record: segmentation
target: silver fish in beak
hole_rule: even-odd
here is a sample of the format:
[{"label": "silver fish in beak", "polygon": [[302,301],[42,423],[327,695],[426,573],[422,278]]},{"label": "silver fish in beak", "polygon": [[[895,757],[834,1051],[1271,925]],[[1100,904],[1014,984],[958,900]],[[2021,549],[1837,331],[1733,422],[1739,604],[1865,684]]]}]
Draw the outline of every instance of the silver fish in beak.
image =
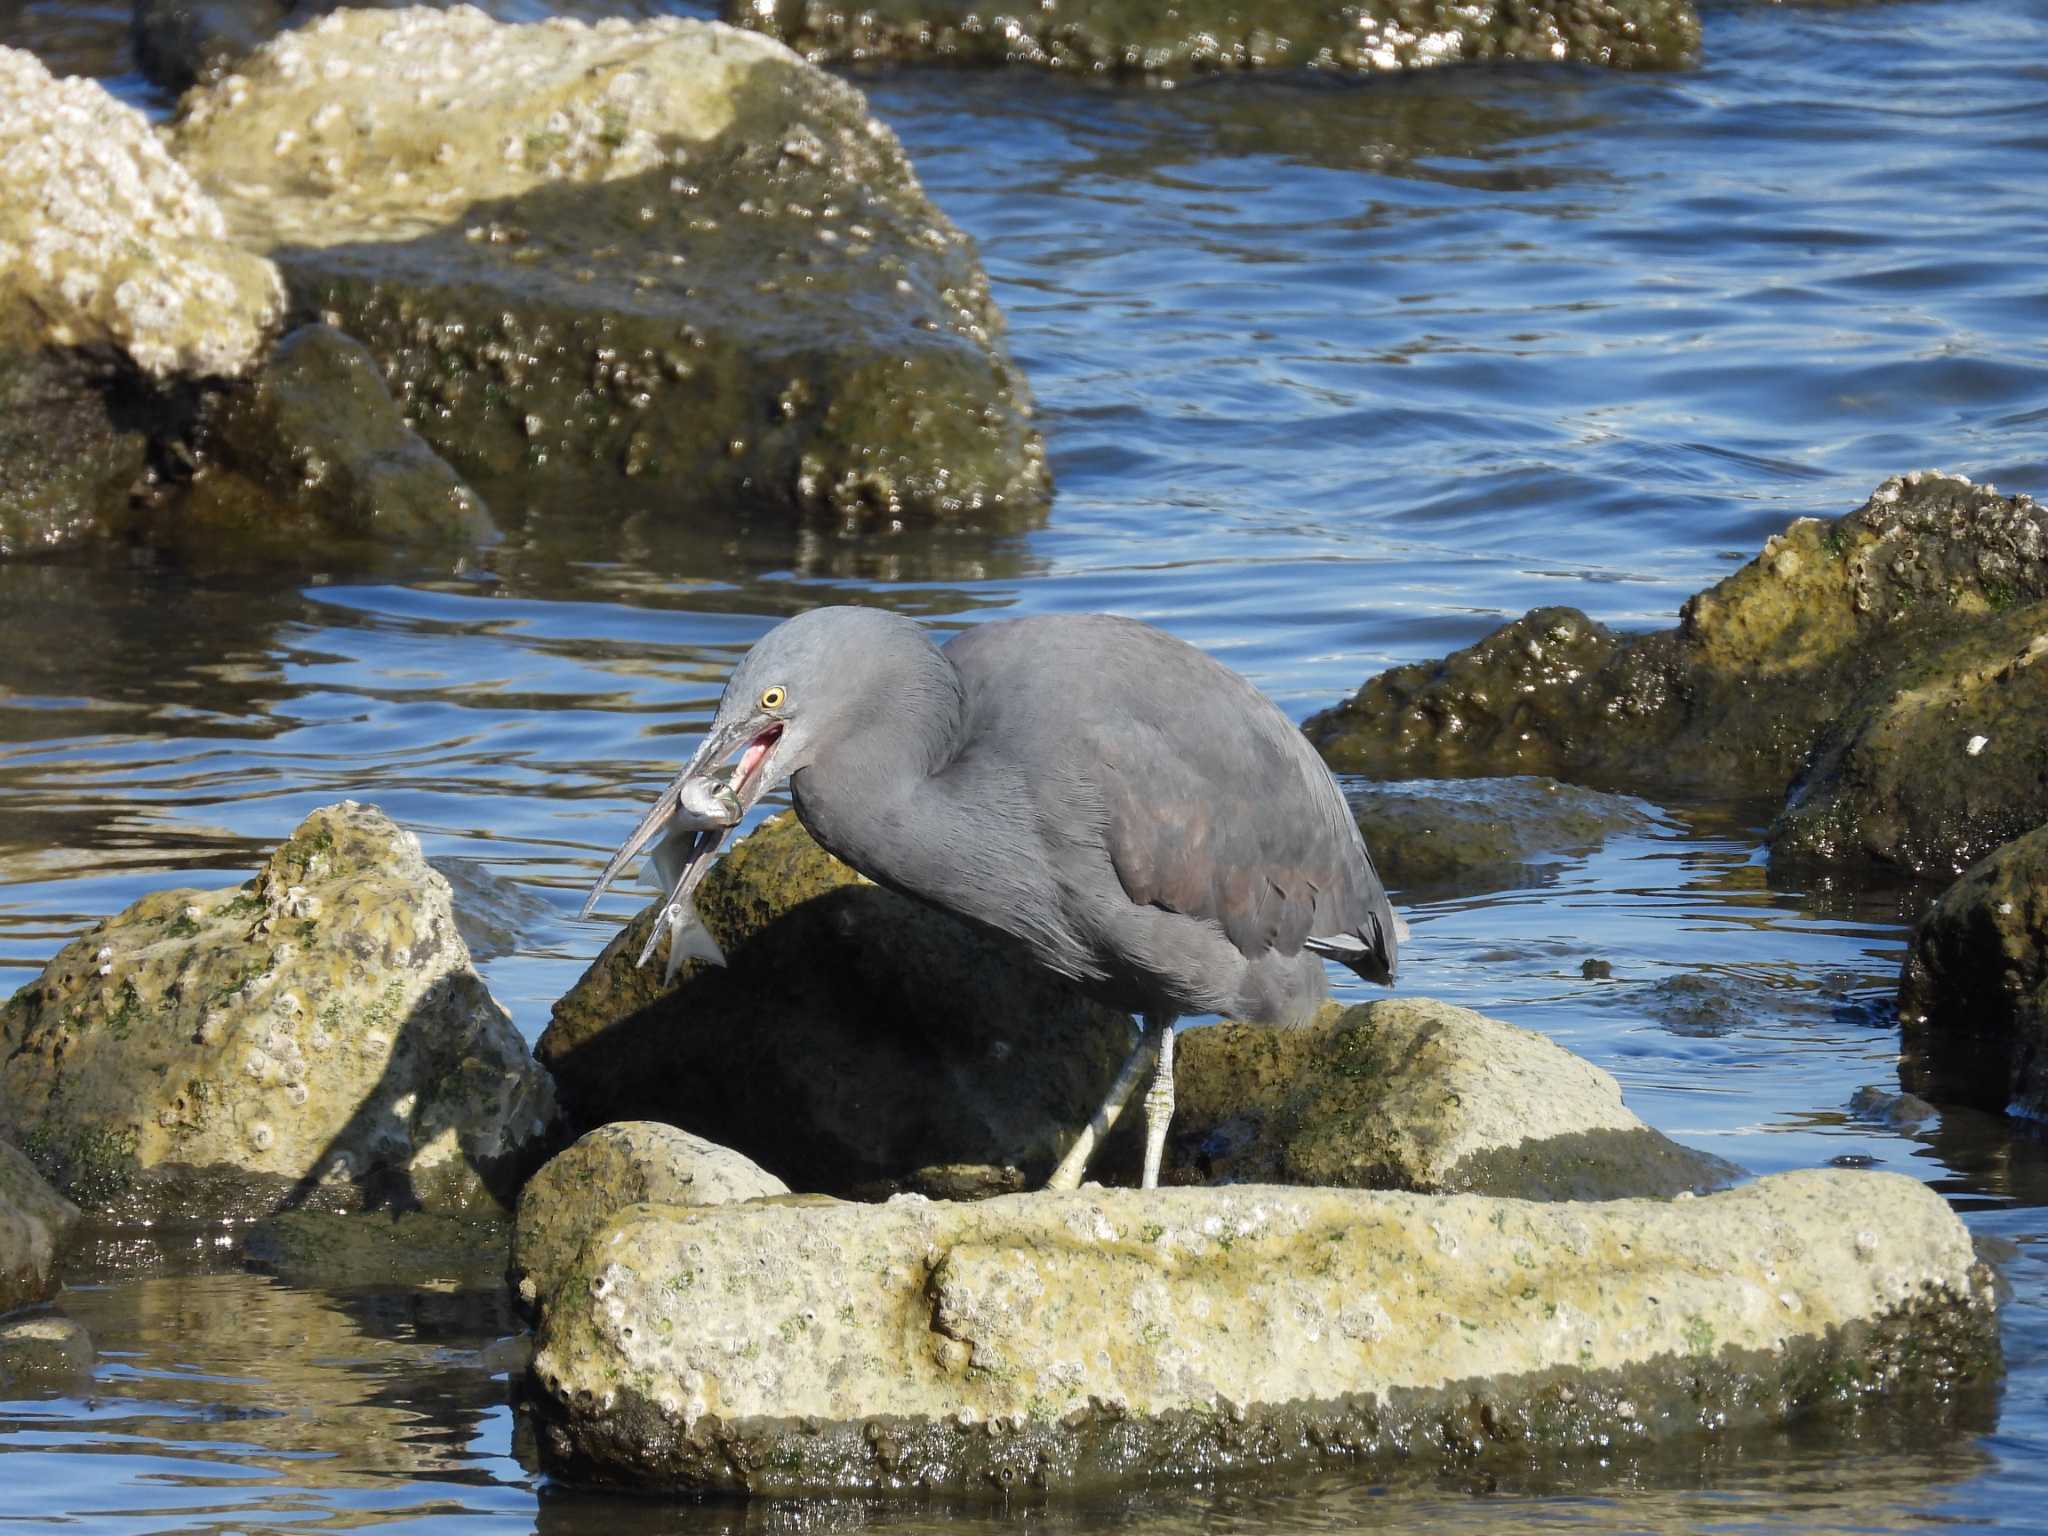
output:
[{"label": "silver fish in beak", "polygon": [[[636,964],[645,965],[664,935],[671,937],[665,980],[672,980],[684,958],[693,957],[723,965],[724,955],[696,915],[691,899],[730,831],[766,786],[760,770],[781,734],[780,723],[755,721],[714,728],[685,769],[672,781],[606,865],[579,913],[585,918],[627,863],[659,834],[665,834],[651,856],[649,876],[667,898]],[[717,765],[744,746],[740,764],[728,773]]]}]

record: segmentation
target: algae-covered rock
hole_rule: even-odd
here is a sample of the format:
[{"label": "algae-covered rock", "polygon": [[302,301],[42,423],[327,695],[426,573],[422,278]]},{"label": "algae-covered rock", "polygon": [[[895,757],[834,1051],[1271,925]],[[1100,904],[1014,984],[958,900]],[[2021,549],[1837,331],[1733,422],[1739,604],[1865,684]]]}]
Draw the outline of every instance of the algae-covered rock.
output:
[{"label": "algae-covered rock", "polygon": [[[1181,1031],[1176,1051],[1176,1106],[1162,1178],[1167,1183],[1275,1183],[1494,1195],[1541,1200],[1592,1200],[1704,1191],[1723,1184],[1739,1171],[1719,1159],[1681,1146],[1644,1124],[1626,1108],[1614,1077],[1542,1036],[1433,999],[1399,997],[1347,1009],[1329,1005],[1308,1025],[1285,1030],[1231,1022]],[[1137,1167],[1135,1133],[1112,1144],[1130,1174]]]},{"label": "algae-covered rock", "polygon": [[364,340],[420,433],[489,494],[509,480],[525,491],[687,511],[765,509],[813,514],[828,526],[887,529],[902,515],[1005,526],[1040,515],[1048,483],[1023,384],[1001,348],[1001,322],[969,242],[926,198],[894,134],[870,116],[861,93],[753,33],[680,18],[505,25],[463,8],[339,11],[269,41],[219,84],[189,93],[174,135],[179,156],[225,204],[243,236],[273,253],[288,275],[296,307]]},{"label": "algae-covered rock", "polygon": [[954,1181],[959,1163],[991,1167],[995,1178],[1040,1183],[1096,1107],[1134,1041],[1129,1017],[1101,1007],[1012,948],[916,901],[872,885],[822,850],[787,812],[729,848],[698,890],[697,911],[730,960],[724,969],[688,962],[673,987],[663,987],[661,957],[635,967],[657,907],[651,905],[619,933],[556,1008],[537,1048],[576,1120],[659,1119],[735,1149],[798,1189],[843,1193],[923,1186],[923,1169]]},{"label": "algae-covered rock", "polygon": [[1800,518],[1738,572],[1687,602],[1675,629],[1621,637],[1572,609],[1539,609],[1440,662],[1396,668],[1369,681],[1352,700],[1312,717],[1304,727],[1334,768],[1381,777],[1534,773],[1648,793],[1779,796],[1793,794],[1773,841],[1782,853],[1832,860],[1873,859],[1919,871],[1957,867],[2048,816],[2048,775],[2042,774],[2037,745],[2048,733],[2048,687],[2036,662],[2048,633],[2048,516],[2036,502],[1931,471],[1887,480],[1862,507],[1831,523]]},{"label": "algae-covered rock", "polygon": [[1448,0],[1264,0],[1254,7],[1227,0],[1056,0],[993,10],[958,0],[873,0],[857,8],[816,0],[726,0],[727,19],[772,33],[815,60],[933,59],[976,64],[1029,63],[1087,73],[1165,77],[1254,68],[1307,68],[1367,72],[1407,70],[1461,62],[1574,62],[1626,67],[1673,67],[1689,62],[1700,42],[1699,20],[1688,0],[1597,0],[1576,4],[1523,0],[1481,8]]},{"label": "algae-covered rock", "polygon": [[45,1299],[56,1289],[55,1263],[58,1250],[79,1214],[77,1208],[57,1194],[38,1173],[27,1157],[6,1141],[0,1139],[0,1314]]},{"label": "algae-covered rock", "polygon": [[591,1132],[551,1160],[521,1191],[513,1243],[512,1280],[522,1299],[531,1304],[545,1284],[573,1261],[592,1232],[628,1205],[699,1206],[789,1194],[788,1186],[737,1153],[664,1123],[639,1121],[610,1124]]},{"label": "algae-covered rock", "polygon": [[1667,1436],[1777,1422],[1889,1394],[1917,1394],[1929,1413],[1998,1366],[1992,1286],[1958,1217],[1926,1186],[1899,1176],[1829,1171],[1784,1174],[1697,1200],[1564,1204],[1326,1189],[1092,1191],[949,1205],[905,1197],[878,1206],[743,1204],[696,1210],[635,1206],[598,1231],[543,1301],[534,1375],[544,1394],[543,1448],[564,1471],[658,1488],[804,1495],[883,1490],[1083,1489],[1335,1459],[1371,1467],[1436,1457],[1463,1470],[1495,1458],[1518,1467],[1583,1449],[1617,1455]]},{"label": "algae-covered rock", "polygon": [[478,496],[408,425],[386,388],[374,358],[360,342],[326,325],[308,325],[286,335],[248,385],[213,401],[199,448],[206,465],[177,514],[196,529],[226,529],[279,538],[327,537],[386,541],[468,541],[489,533],[491,525]]},{"label": "algae-covered rock", "polygon": [[1536,776],[1350,784],[1345,792],[1382,879],[1395,891],[1453,888],[1462,892],[1527,884],[1537,873],[1541,856],[1584,853],[1598,849],[1612,833],[1643,830],[1653,823],[1648,809],[1640,801]]},{"label": "algae-covered rock", "polygon": [[1899,1005],[1903,1050],[1900,1075],[1908,1090],[1937,1100],[2048,1119],[2048,825],[2010,842],[1969,868],[1920,920],[1902,970]]},{"label": "algae-covered rock", "polygon": [[347,801],[313,812],[249,883],[231,890],[155,892],[71,942],[0,1010],[0,1089],[20,1144],[64,1192],[86,1208],[124,1218],[203,1221],[270,1210],[285,1200],[329,1210],[388,1203],[458,1210],[505,1198],[540,1151],[554,1117],[552,1087],[472,967],[453,922],[447,885],[423,860],[417,841],[373,808]]},{"label": "algae-covered rock", "polygon": [[222,211],[168,154],[144,117],[89,79],[56,79],[28,52],[0,47],[0,349],[0,558],[75,545],[123,507],[151,439],[189,409],[174,386],[189,380],[240,375],[258,358],[283,309],[283,285],[271,262],[228,244]]}]

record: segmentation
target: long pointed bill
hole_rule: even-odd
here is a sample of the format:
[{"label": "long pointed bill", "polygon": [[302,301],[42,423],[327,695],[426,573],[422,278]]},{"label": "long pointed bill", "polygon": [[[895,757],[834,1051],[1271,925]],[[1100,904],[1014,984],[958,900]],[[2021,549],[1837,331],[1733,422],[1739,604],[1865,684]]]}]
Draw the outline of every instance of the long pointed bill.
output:
[{"label": "long pointed bill", "polygon": [[580,910],[579,917],[588,918],[599,899],[628,863],[658,834],[665,830],[676,814],[686,785],[706,768],[723,760],[737,744],[743,730],[735,724],[710,732],[688,765],[664,790],[630,835],[609,860]]},{"label": "long pointed bill", "polygon": [[[679,819],[702,818],[703,829],[716,831],[720,837],[764,793],[770,778],[761,769],[783,732],[781,722],[753,720],[715,726],[687,765],[668,786],[608,862],[585,901],[578,916],[589,917],[600,897],[625,867],[650,841]],[[729,786],[717,784],[711,772],[744,743],[745,751]],[[719,818],[711,820],[706,806],[719,808]],[[701,856],[708,863],[708,851]]]}]

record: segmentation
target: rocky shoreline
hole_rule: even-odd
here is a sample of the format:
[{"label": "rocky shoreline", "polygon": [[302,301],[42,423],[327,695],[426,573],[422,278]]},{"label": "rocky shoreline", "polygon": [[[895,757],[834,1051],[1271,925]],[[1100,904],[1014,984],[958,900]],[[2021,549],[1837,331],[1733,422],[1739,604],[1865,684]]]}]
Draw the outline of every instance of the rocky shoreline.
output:
[{"label": "rocky shoreline", "polygon": [[[695,963],[661,985],[607,953],[556,1019],[574,1018],[581,1050],[622,1029],[635,1042],[610,1072],[576,1076],[576,1051],[525,1051],[474,977],[445,882],[375,809],[346,803],[314,812],[260,873],[238,889],[163,893],[105,920],[0,1009],[0,1270],[13,1274],[8,1304],[47,1306],[63,1275],[64,1238],[81,1219],[95,1232],[168,1233],[230,1222],[245,1263],[322,1284],[426,1284],[431,1276],[504,1277],[535,1323],[524,1396],[562,1476],[694,1492],[980,1495],[1009,1489],[1084,1492],[1188,1476],[1192,1470],[1570,1458],[1597,1446],[1645,1447],[1713,1422],[1718,1433],[1864,1409],[1870,1402],[1951,1404],[1998,1374],[1995,1287],[1949,1207],[1916,1180],[1825,1170],[1729,1186],[1741,1173],[1644,1127],[1624,1106],[1613,1079],[1547,1040],[1460,1008],[1403,995],[1283,1033],[1224,1023],[1186,1031],[1178,1060],[1182,1116],[1158,1192],[1090,1186],[1074,1196],[1019,1194],[1087,1111],[1069,1113],[1113,1069],[1132,1027],[1078,1000],[1028,992],[1029,977],[989,985],[987,939],[888,913],[901,942],[856,944],[862,964],[835,961],[826,935],[862,932],[846,902],[887,896],[835,864],[787,817],[766,823],[729,854],[702,910],[741,980],[710,991]],[[669,1120],[647,1117],[649,1091],[781,1056],[853,1063],[858,1052],[828,1045],[980,977],[983,996],[1028,988],[1019,998],[1012,1070],[1047,1007],[1073,1010],[1100,1058],[1061,1098],[1004,1102],[999,1076],[977,1091],[967,1063],[918,1073],[894,1100],[819,1072],[849,1107],[831,1097],[747,1139],[756,1158],[692,1131],[710,1100],[679,1093]],[[0,1375],[60,1378],[91,1350],[59,1310],[0,1332]],[[921,1129],[940,1081],[966,1111],[956,1144]],[[778,1007],[813,1032],[801,1047],[757,1032]],[[1112,1142],[1103,1171],[1129,1179],[1135,1150]]]}]

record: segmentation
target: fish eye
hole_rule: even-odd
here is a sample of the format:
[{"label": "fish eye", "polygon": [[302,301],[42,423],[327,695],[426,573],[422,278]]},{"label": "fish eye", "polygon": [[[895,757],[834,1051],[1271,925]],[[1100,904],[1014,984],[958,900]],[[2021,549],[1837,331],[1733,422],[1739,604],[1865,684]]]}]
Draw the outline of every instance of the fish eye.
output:
[{"label": "fish eye", "polygon": [[786,698],[786,690],[780,686],[770,686],[760,695],[760,705],[763,709],[772,710],[780,709]]}]

